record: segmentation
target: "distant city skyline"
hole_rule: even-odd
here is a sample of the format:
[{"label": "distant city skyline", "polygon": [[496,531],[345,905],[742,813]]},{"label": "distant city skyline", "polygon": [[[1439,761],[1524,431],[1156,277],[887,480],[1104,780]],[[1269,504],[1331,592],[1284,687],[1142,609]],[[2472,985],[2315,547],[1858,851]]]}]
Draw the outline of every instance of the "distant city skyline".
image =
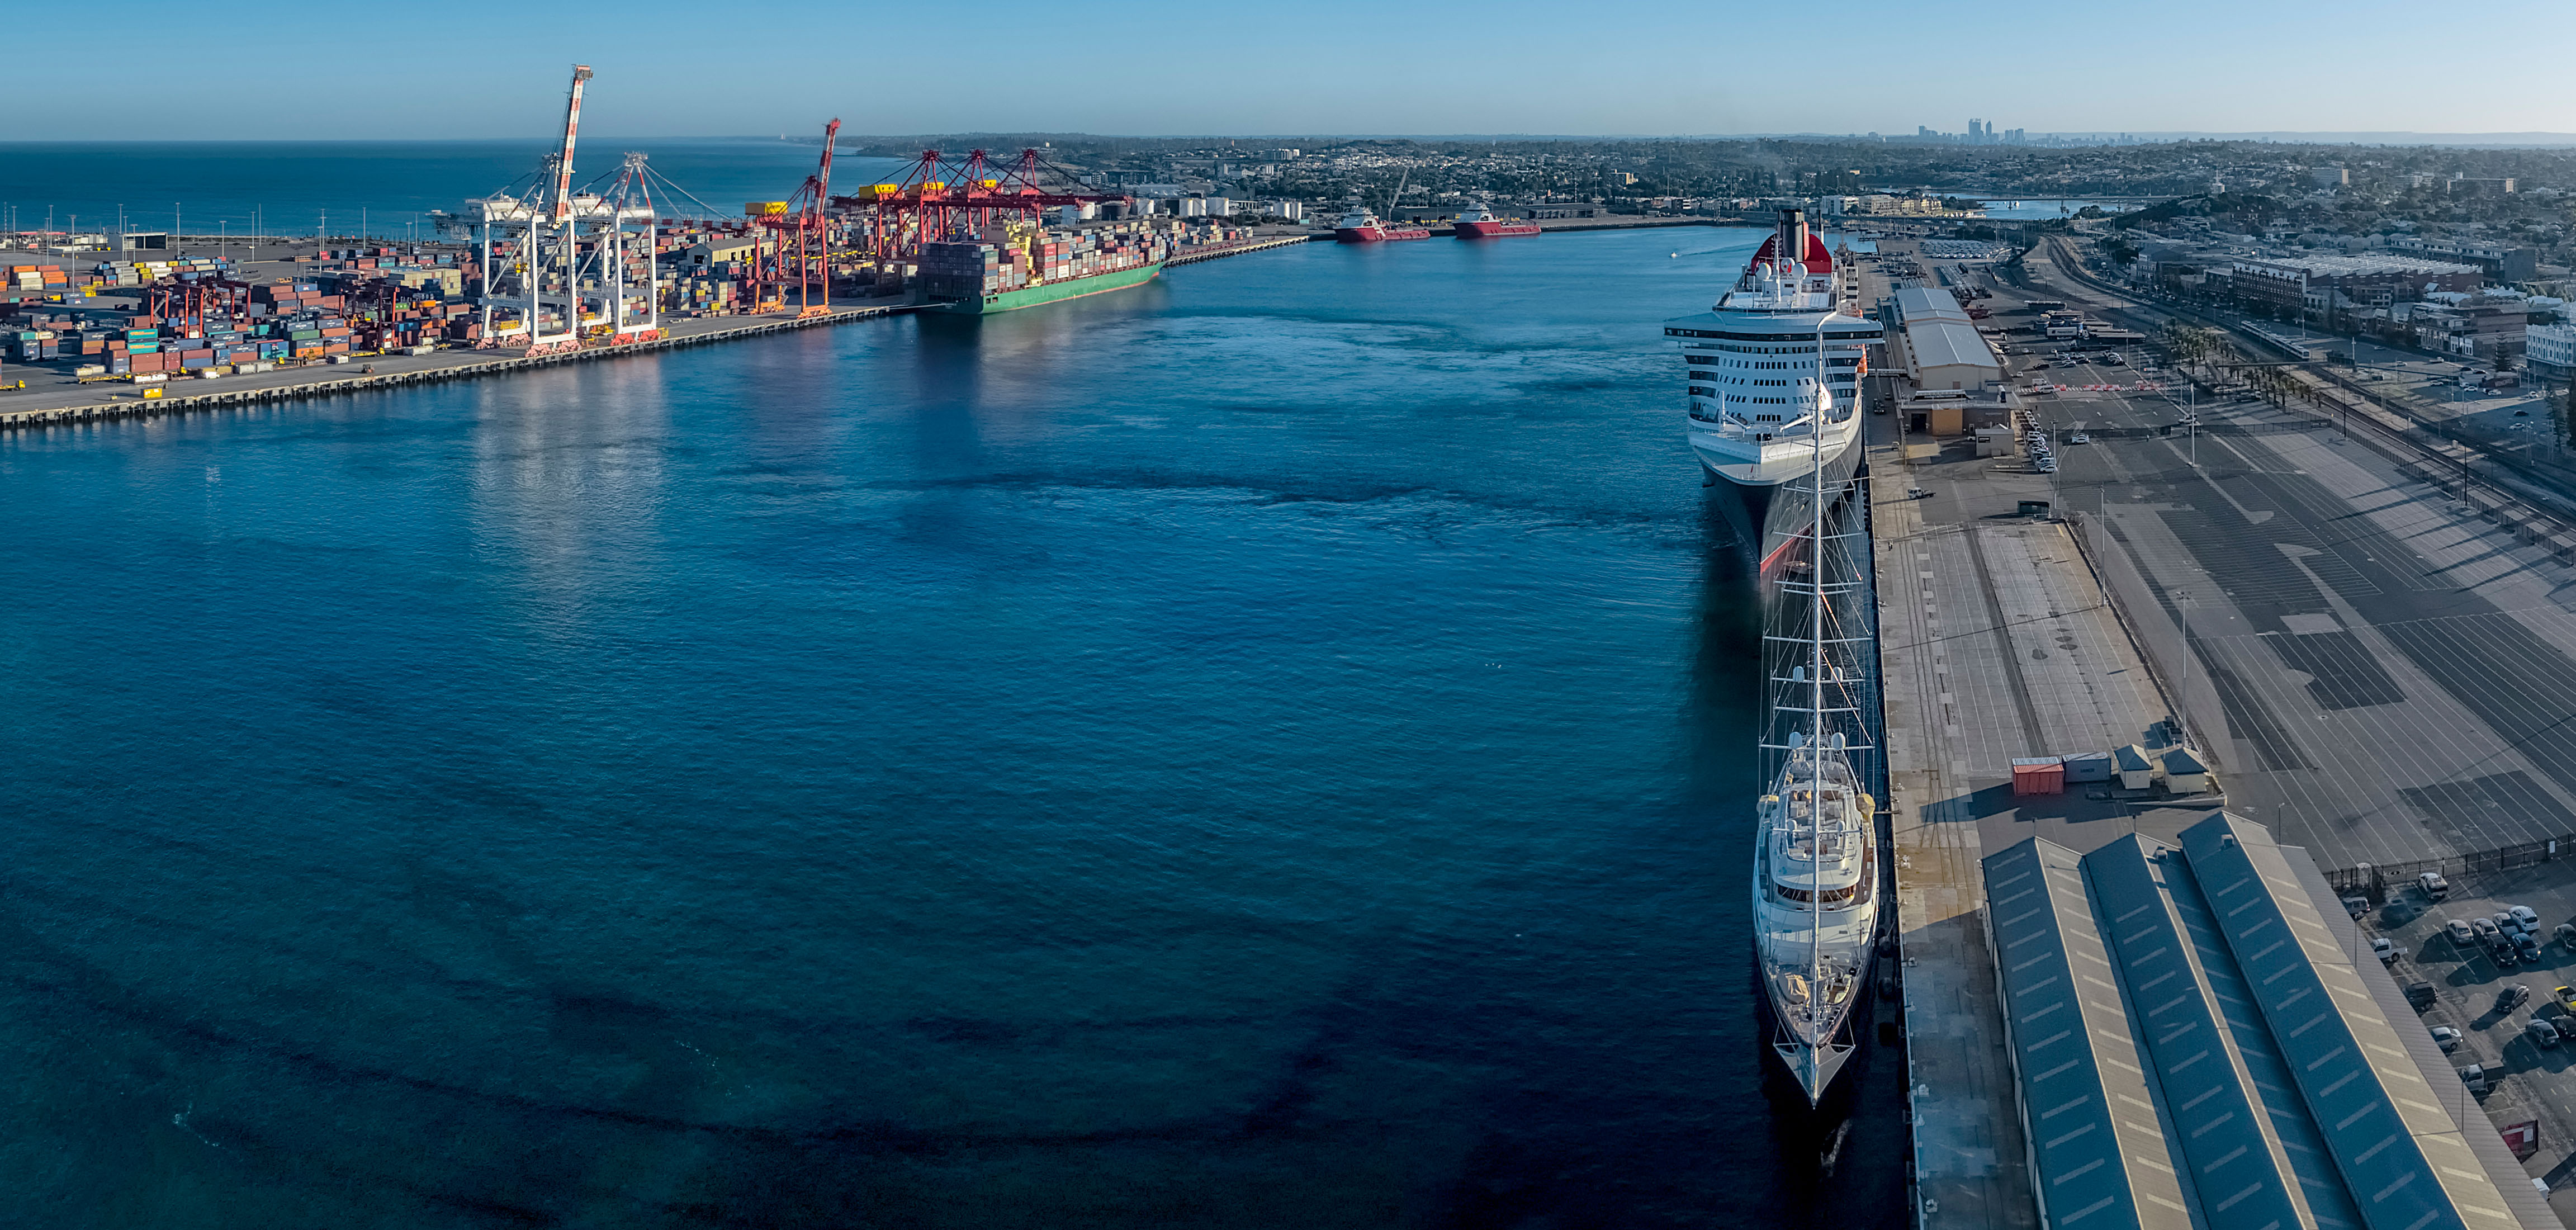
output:
[{"label": "distant city skyline", "polygon": [[[663,0],[634,0],[613,10],[476,6],[336,9],[310,33],[206,21],[203,6],[143,0],[119,8],[119,29],[172,32],[140,88],[99,88],[96,16],[74,6],[37,6],[13,21],[13,136],[32,140],[535,138],[557,123],[570,63],[595,67],[584,130],[600,136],[725,136],[812,132],[836,115],[852,133],[1077,131],[1113,135],[1441,133],[1625,136],[1956,131],[1971,117],[2033,134],[2413,133],[2422,135],[2576,133],[2576,95],[2484,88],[2470,76],[2445,84],[2442,66],[2565,62],[2576,50],[2576,23],[2542,4],[2503,0],[2472,23],[2429,21],[2419,8],[2385,4],[2233,6],[2190,0],[2135,23],[2118,10],[2060,9],[2028,31],[1875,0],[1825,11],[1769,5],[1720,10],[1662,0],[1613,0],[1581,9],[1497,0],[1463,23],[1454,11],[1332,5],[1293,12],[1212,9],[1160,0],[1091,9],[1003,0],[966,10],[856,8],[792,0],[746,22]],[[1753,51],[1795,48],[1776,73]]]}]

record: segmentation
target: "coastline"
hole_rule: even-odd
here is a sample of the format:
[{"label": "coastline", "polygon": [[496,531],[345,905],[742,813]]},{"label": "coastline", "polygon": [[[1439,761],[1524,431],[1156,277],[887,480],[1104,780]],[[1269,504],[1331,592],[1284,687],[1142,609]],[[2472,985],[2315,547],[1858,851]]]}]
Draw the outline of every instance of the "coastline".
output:
[{"label": "coastline", "polygon": [[[936,305],[900,303],[835,309],[812,317],[700,318],[669,322],[664,339],[531,357],[504,351],[442,350],[426,356],[384,354],[353,357],[352,363],[202,380],[174,380],[163,386],[163,396],[146,399],[133,384],[120,381],[40,386],[0,395],[0,432],[67,424],[164,417],[455,380],[496,376],[553,365],[667,351],[792,330],[936,310]],[[1165,268],[1306,242],[1308,236],[1247,241],[1182,255],[1165,262]],[[350,370],[358,366],[381,369],[364,375]]]}]

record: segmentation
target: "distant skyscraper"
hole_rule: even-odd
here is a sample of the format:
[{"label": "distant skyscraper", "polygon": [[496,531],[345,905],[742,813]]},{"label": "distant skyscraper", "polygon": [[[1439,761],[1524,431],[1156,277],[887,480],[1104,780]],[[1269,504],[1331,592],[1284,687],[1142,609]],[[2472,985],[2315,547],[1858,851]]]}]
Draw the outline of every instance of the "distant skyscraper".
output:
[{"label": "distant skyscraper", "polygon": [[1972,118],[1969,122],[1968,129],[1968,143],[1972,145],[1980,145],[1985,143],[1984,136],[1984,121]]}]

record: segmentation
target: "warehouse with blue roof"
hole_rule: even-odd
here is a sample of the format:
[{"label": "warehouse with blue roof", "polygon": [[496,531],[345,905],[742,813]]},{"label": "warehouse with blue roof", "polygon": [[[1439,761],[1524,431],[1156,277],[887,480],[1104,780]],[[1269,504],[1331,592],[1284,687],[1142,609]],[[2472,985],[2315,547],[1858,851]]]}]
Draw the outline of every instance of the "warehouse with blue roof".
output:
[{"label": "warehouse with blue roof", "polygon": [[2033,837],[1984,859],[1986,933],[1996,964],[2025,1137],[2044,1225],[2082,1230],[2116,1227],[2368,1230],[2512,1230],[2558,1225],[2480,1111],[2427,1079],[2451,1070],[2419,1024],[2375,961],[2355,961],[2356,944],[2316,902],[2333,900],[2304,851],[2278,846],[2262,826],[2221,811],[2181,832],[2178,846],[2133,833],[2085,854]]}]

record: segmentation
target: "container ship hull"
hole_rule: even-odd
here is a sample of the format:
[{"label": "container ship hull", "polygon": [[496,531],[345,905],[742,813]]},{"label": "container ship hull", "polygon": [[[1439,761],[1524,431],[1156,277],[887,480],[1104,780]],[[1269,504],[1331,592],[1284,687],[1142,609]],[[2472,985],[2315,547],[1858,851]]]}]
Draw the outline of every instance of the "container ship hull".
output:
[{"label": "container ship hull", "polygon": [[1158,276],[1164,265],[1157,263],[1078,278],[1049,281],[1038,285],[1002,291],[974,298],[935,304],[936,310],[963,315],[984,315],[1010,311],[1129,288],[1143,284]]},{"label": "container ship hull", "polygon": [[1455,235],[1459,239],[1531,236],[1540,234],[1542,229],[1538,224],[1529,222],[1505,222],[1501,221],[1471,222],[1462,221],[1456,225]]}]

